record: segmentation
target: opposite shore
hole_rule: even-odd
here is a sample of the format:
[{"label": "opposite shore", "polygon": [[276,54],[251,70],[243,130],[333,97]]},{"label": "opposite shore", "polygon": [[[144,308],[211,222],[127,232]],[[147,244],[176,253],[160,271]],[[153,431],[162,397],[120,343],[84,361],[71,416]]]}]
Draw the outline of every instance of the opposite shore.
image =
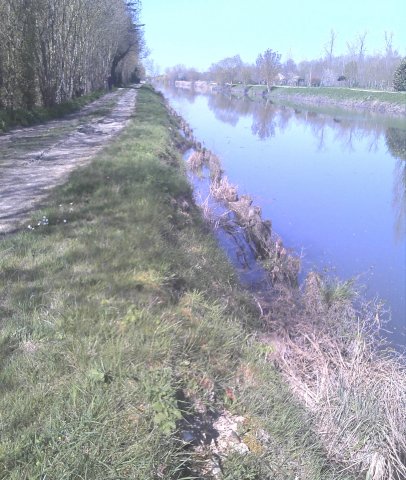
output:
[{"label": "opposite shore", "polygon": [[239,97],[246,96],[254,100],[262,98],[277,102],[289,103],[299,105],[309,105],[326,107],[332,106],[350,110],[354,110],[406,117],[406,93],[357,89],[340,87],[296,87],[278,86],[272,87],[269,92],[265,85],[245,85],[240,84],[228,85],[218,85],[212,82],[200,81],[193,82],[185,81],[175,81],[175,87],[196,91],[196,93],[222,93]]}]

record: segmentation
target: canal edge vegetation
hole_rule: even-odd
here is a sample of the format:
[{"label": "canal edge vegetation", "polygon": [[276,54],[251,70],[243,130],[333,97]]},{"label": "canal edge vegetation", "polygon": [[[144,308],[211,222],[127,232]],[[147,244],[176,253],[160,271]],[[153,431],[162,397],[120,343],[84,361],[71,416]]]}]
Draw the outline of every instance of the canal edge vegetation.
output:
[{"label": "canal edge vegetation", "polygon": [[345,110],[367,112],[391,116],[395,118],[404,118],[406,114],[406,93],[402,91],[377,91],[340,87],[312,87],[302,86],[298,87],[286,86],[273,86],[269,88],[264,85],[256,85],[230,84],[221,86],[213,85],[207,82],[175,81],[175,87],[194,91],[198,93],[208,93],[229,95],[239,98],[247,98],[254,101],[269,101],[282,104],[301,107],[308,106],[327,108],[337,108]]},{"label": "canal edge vegetation", "polygon": [[253,86],[247,92],[247,96],[252,97],[262,95],[271,100],[282,101],[290,101],[296,103],[303,103],[309,105],[330,105],[342,108],[360,110],[381,113],[389,115],[395,115],[406,116],[406,93],[402,92],[387,92],[362,90],[358,89],[326,87],[273,87],[269,93],[265,92],[263,87]]},{"label": "canal edge vegetation", "polygon": [[[406,372],[404,359],[388,351],[385,341],[379,340],[382,323],[383,305],[378,301],[365,301],[353,281],[324,277],[316,272],[310,272],[302,286],[298,281],[300,259],[286,249],[282,241],[273,231],[269,220],[261,220],[261,208],[252,204],[252,199],[246,195],[239,196],[237,186],[231,184],[225,174],[218,157],[195,141],[195,148],[187,162],[190,171],[200,179],[209,177],[210,196],[224,207],[226,211],[218,210],[208,196],[202,206],[205,216],[216,228],[220,228],[234,240],[239,250],[245,243],[245,248],[254,253],[267,274],[268,284],[256,299],[266,331],[263,341],[273,347],[273,357],[296,396],[314,416],[318,433],[331,457],[356,472],[366,472],[367,478],[403,478],[406,474],[404,457],[406,449],[404,433],[406,429]],[[188,125],[184,124],[185,134],[193,139],[193,133]],[[245,252],[240,251],[242,259]]]},{"label": "canal edge vegetation", "polygon": [[[255,302],[239,287],[237,278],[193,203],[191,188],[184,175],[179,148],[186,145],[175,118],[169,116],[163,98],[145,86],[138,93],[135,118],[124,132],[89,165],[72,174],[67,184],[55,189],[43,209],[33,213],[32,227],[1,239],[0,271],[1,295],[0,312],[1,410],[0,479],[62,478],[121,478],[164,479],[209,477],[216,469],[226,479],[271,478],[351,479],[351,474],[339,474],[327,457],[312,428],[312,420],[295,401],[276,368],[267,360],[272,348],[260,342],[256,333],[261,327]],[[226,439],[221,451],[213,452],[207,442],[218,419],[238,423],[237,439]]]}]

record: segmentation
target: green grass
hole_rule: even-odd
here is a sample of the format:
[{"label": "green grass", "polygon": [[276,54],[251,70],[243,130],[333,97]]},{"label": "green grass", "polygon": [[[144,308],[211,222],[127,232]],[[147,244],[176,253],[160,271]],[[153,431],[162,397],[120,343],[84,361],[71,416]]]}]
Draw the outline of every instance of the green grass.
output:
[{"label": "green grass", "polygon": [[[280,97],[287,98],[292,97],[292,99],[299,97],[324,97],[332,100],[336,102],[346,102],[350,101],[359,102],[382,102],[394,105],[406,106],[406,96],[405,92],[397,92],[377,91],[360,89],[356,89],[340,87],[290,87],[278,86],[271,89],[270,98],[276,98]],[[267,92],[266,86],[260,85],[249,86],[248,95],[262,94],[262,92]]]},{"label": "green grass", "polygon": [[[169,117],[161,96],[144,86],[138,93],[136,116],[117,140],[86,167],[73,174],[65,185],[56,189],[43,210],[35,212],[30,223],[36,228],[5,237],[0,244],[0,479],[6,480],[43,479],[163,479],[190,478],[201,460],[179,441],[179,421],[186,410],[191,416],[198,401],[211,413],[226,408],[247,418],[241,436],[254,436],[262,428],[270,435],[265,445],[254,446],[250,455],[231,455],[224,463],[224,479],[330,479],[350,477],[335,475],[312,431],[312,421],[303,413],[267,357],[267,347],[255,341],[254,330],[260,328],[256,308],[248,295],[238,285],[235,274],[191,201],[191,188],[186,179],[175,144],[180,142],[175,121]],[[191,208],[184,212],[177,206],[186,199]]]},{"label": "green grass", "polygon": [[12,110],[5,110],[0,109],[0,132],[4,132],[16,126],[27,126],[36,124],[62,117],[68,114],[76,112],[84,106],[102,96],[105,92],[101,90],[84,96],[76,98],[70,101],[62,103],[50,108],[39,107],[35,107],[31,110],[20,109]]},{"label": "green grass", "polygon": [[294,95],[323,96],[339,100],[377,101],[406,105],[406,94],[403,92],[399,92],[371,91],[360,89],[326,87],[275,87],[272,91],[272,95]]}]

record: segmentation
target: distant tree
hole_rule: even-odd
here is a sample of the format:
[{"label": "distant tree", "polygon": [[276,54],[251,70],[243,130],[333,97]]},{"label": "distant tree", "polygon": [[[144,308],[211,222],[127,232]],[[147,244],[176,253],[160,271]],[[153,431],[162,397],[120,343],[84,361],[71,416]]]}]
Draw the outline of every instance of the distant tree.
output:
[{"label": "distant tree", "polygon": [[348,81],[350,87],[353,87],[357,85],[358,73],[358,67],[357,62],[354,60],[345,64],[344,70],[344,74]]},{"label": "distant tree", "polygon": [[256,62],[258,73],[262,81],[266,83],[268,91],[269,92],[273,83],[274,83],[277,75],[281,70],[281,55],[271,49],[267,49],[264,53],[258,56]]},{"label": "distant tree", "polygon": [[332,86],[335,84],[336,80],[336,76],[333,70],[329,68],[327,68],[323,70],[323,74],[321,80],[322,85],[325,86]]},{"label": "distant tree", "polygon": [[246,85],[254,83],[254,79],[255,75],[254,76],[255,67],[252,65],[247,64],[243,64],[240,70],[239,76],[238,77],[239,81],[241,81],[243,85]]},{"label": "distant tree", "polygon": [[393,32],[389,32],[385,31],[384,33],[385,43],[385,54],[388,58],[389,57],[393,56],[394,52],[393,51]]},{"label": "distant tree", "polygon": [[358,60],[361,61],[365,58],[366,48],[366,39],[367,33],[365,30],[365,32],[358,34]]},{"label": "distant tree", "polygon": [[244,65],[239,55],[234,55],[236,56],[224,58],[218,62],[211,65],[210,70],[211,78],[220,84],[231,84],[235,83],[240,79],[242,70]]},{"label": "distant tree", "polygon": [[334,53],[334,49],[337,36],[336,32],[332,29],[331,28],[329,39],[325,45],[324,48],[329,66],[330,67],[331,67],[333,59]]},{"label": "distant tree", "polygon": [[297,72],[297,66],[295,62],[290,58],[282,65],[282,71],[284,75],[288,76],[293,74],[294,76]]},{"label": "distant tree", "polygon": [[289,85],[293,85],[296,81],[298,76],[297,74],[298,70],[296,63],[290,58],[282,65],[282,72],[286,79],[286,83]]},{"label": "distant tree", "polygon": [[399,65],[395,71],[393,78],[393,87],[395,91],[406,91],[406,57],[404,57]]},{"label": "distant tree", "polygon": [[[180,80],[185,80],[187,68],[184,64],[178,64],[174,66],[166,69],[165,72],[166,77],[170,84]],[[155,70],[151,68],[151,61],[148,62],[147,70],[150,71]]]},{"label": "distant tree", "polygon": [[200,77],[200,73],[194,68],[189,68],[185,73],[186,80],[193,82],[197,81]]},{"label": "distant tree", "polygon": [[[365,65],[366,45],[366,41],[367,31],[358,34],[354,42],[347,42],[347,47],[349,54],[350,59],[350,63],[355,63],[357,68],[353,68],[353,75],[346,75],[347,77],[352,79],[352,86],[354,86],[364,82]],[[356,71],[356,77],[354,74]]]}]

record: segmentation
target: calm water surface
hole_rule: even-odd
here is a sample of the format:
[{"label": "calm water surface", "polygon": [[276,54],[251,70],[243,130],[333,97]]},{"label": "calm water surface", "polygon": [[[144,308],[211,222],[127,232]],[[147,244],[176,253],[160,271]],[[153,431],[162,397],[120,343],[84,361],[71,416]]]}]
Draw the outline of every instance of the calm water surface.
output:
[{"label": "calm water surface", "polygon": [[406,121],[341,112],[329,114],[295,109],[264,102],[253,102],[247,99],[231,99],[221,95],[202,96],[185,91],[167,90],[163,92],[176,110],[185,118],[194,130],[195,136],[220,157],[224,168],[231,182],[238,185],[240,194],[249,193],[263,210],[263,219],[271,219],[274,231],[280,235],[286,245],[304,256],[304,273],[311,268],[324,269],[343,279],[354,278],[367,287],[365,293],[369,298],[377,296],[385,300],[391,311],[390,338],[395,344],[406,345]]}]

